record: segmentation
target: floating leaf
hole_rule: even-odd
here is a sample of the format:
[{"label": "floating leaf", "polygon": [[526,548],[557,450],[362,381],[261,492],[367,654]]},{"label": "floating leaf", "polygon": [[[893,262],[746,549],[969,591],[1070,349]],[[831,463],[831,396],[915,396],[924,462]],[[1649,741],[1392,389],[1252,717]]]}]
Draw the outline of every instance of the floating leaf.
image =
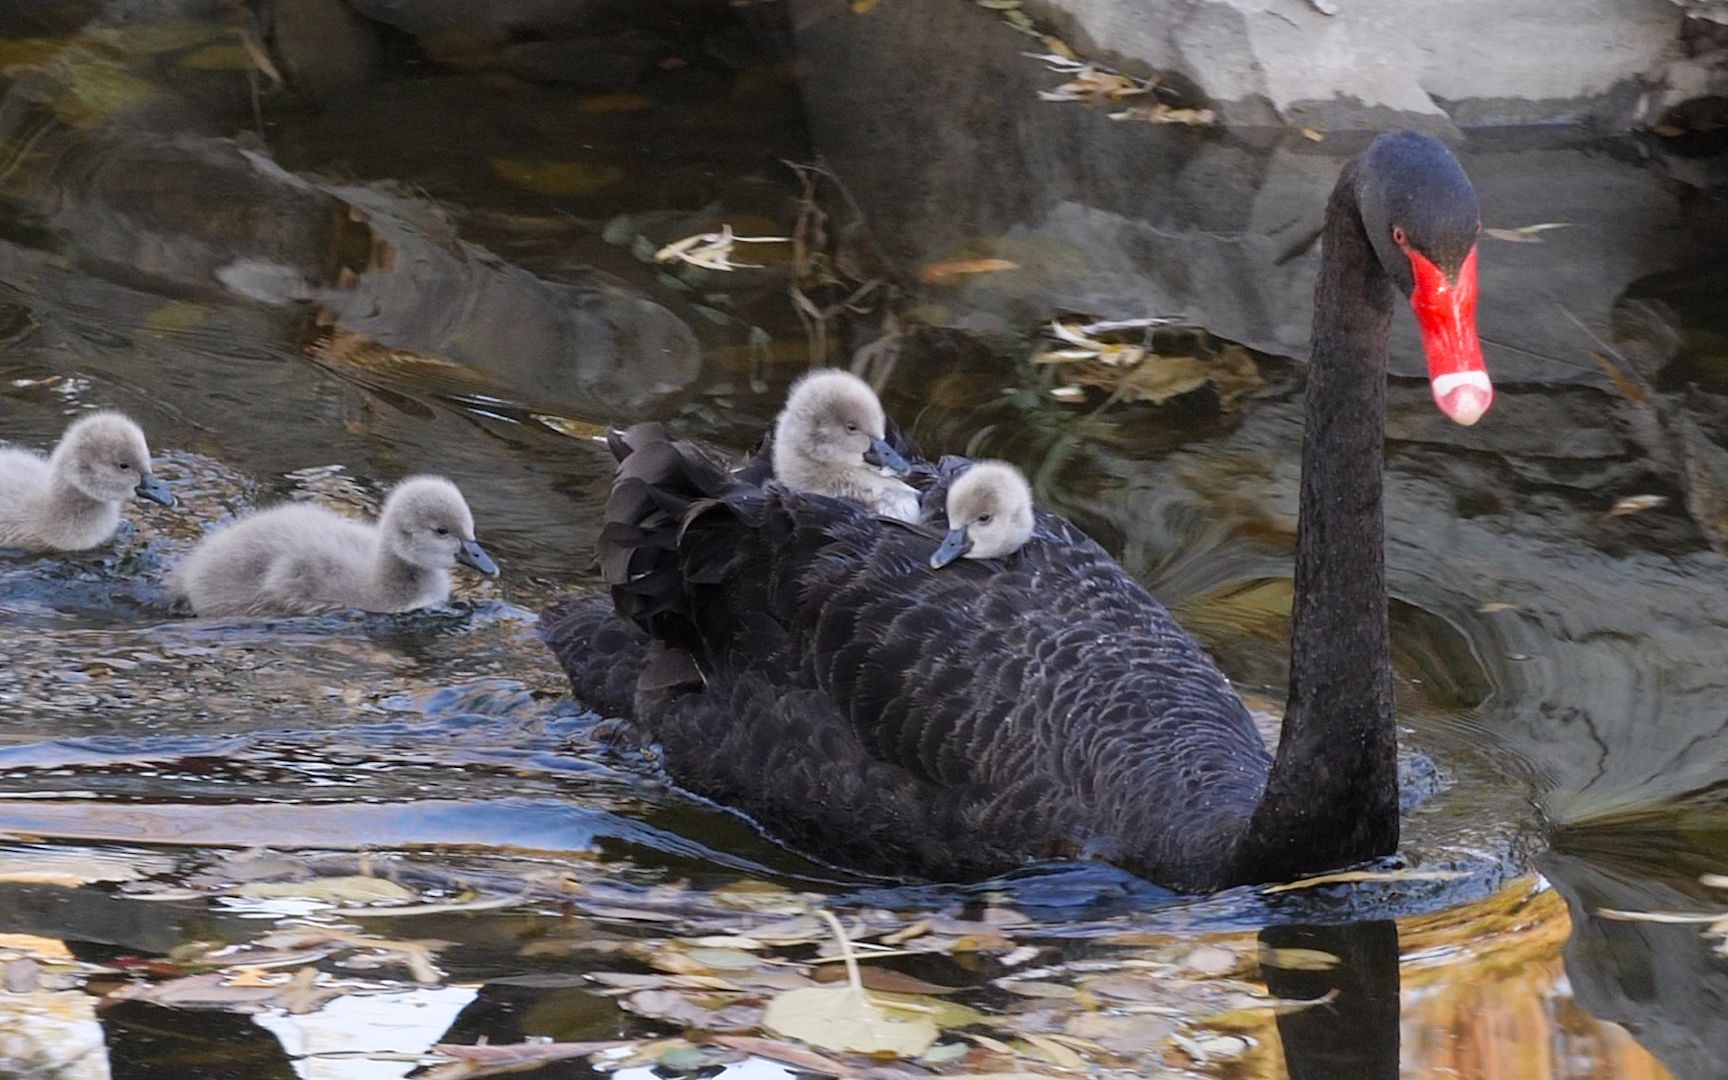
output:
[{"label": "floating leaf", "polygon": [[1665,505],[1668,500],[1666,496],[1655,494],[1646,494],[1625,497],[1617,501],[1608,512],[1610,517],[1621,517],[1633,515]]},{"label": "floating leaf", "polygon": [[386,879],[356,875],[334,877],[324,877],[292,882],[252,882],[241,885],[233,891],[234,895],[255,899],[301,899],[351,905],[382,903],[403,903],[415,899],[414,893],[404,887]]},{"label": "floating leaf", "polygon": [[1728,913],[1641,912],[1617,909],[1597,909],[1597,916],[1614,921],[1645,922],[1663,924],[1713,924],[1728,918]]},{"label": "floating leaf", "polygon": [[770,1002],[763,1019],[767,1028],[777,1034],[830,1050],[915,1057],[936,1043],[940,1029],[927,1016],[894,1012],[876,1006],[862,987],[796,989],[780,995]]},{"label": "floating leaf", "polygon": [[490,163],[494,170],[508,182],[534,193],[555,197],[584,196],[608,187],[624,179],[627,174],[622,168],[606,163],[575,161],[530,161],[500,158],[491,158]]},{"label": "floating leaf", "polygon": [[1272,894],[1329,885],[1377,882],[1426,881],[1441,881],[1454,880],[1464,876],[1463,872],[1450,870],[1398,870],[1394,871],[1349,871],[1317,876],[1264,888],[1263,893]]},{"label": "floating leaf", "polygon": [[1481,605],[1476,609],[1478,613],[1487,614],[1517,610],[1516,605],[1504,602],[1489,602]]},{"label": "floating leaf", "polygon": [[1019,269],[1019,265],[1007,259],[995,258],[977,258],[979,259],[957,260],[929,264],[923,267],[919,275],[920,281],[926,284],[935,284],[952,277],[1005,271]]},{"label": "floating leaf", "polygon": [[837,1076],[845,1075],[851,1071],[845,1066],[831,1059],[804,1048],[780,1041],[757,1037],[730,1035],[710,1036],[709,1041],[745,1053],[790,1065],[797,1069],[822,1074]]},{"label": "floating leaf", "polygon": [[1551,230],[1572,227],[1571,223],[1541,223],[1515,228],[1485,228],[1481,231],[1485,235],[1502,241],[1518,243],[1540,243],[1539,233]]},{"label": "floating leaf", "polygon": [[1340,957],[1320,950],[1291,947],[1278,947],[1262,946],[1258,953],[1258,961],[1262,966],[1290,970],[1317,971],[1331,970],[1341,963]]},{"label": "floating leaf", "polygon": [[769,1003],[763,1021],[766,1027],[777,1034],[831,1050],[915,1057],[930,1048],[939,1037],[938,1024],[922,1011],[909,1014],[899,1010],[892,1011],[877,1006],[863,987],[851,944],[838,920],[826,910],[817,910],[839,942],[846,965],[849,983],[846,987],[798,989],[781,994]]},{"label": "floating leaf", "polygon": [[1306,127],[1300,128],[1300,133],[1303,138],[1316,143],[1325,141],[1325,137],[1322,133],[1312,128]]}]

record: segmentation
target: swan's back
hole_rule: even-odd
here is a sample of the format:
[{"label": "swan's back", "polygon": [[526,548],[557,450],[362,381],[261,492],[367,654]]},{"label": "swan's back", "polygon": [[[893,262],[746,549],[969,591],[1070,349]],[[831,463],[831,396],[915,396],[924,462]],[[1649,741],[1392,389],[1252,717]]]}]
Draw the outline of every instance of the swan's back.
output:
[{"label": "swan's back", "polygon": [[359,605],[365,595],[368,575],[377,546],[373,527],[312,504],[288,504],[253,513],[211,533],[182,561],[169,578],[171,586],[201,615],[252,614],[280,611],[307,613]]},{"label": "swan's back", "polygon": [[[1033,540],[1007,560],[927,568],[939,537],[930,530],[887,522],[843,501],[744,484],[702,462],[694,450],[662,442],[640,446],[622,463],[601,546],[617,609],[648,633],[660,675],[678,672],[677,654],[688,654],[701,678],[641,680],[627,711],[663,748],[668,771],[684,786],[745,810],[777,834],[818,854],[872,870],[948,878],[1001,871],[1028,857],[1099,854],[1178,887],[1210,883],[1262,792],[1270,761],[1246,710],[1210,659],[1101,548],[1059,517],[1042,513]],[[608,625],[579,601],[553,612],[546,634],[577,686],[607,691],[583,640]]]}]

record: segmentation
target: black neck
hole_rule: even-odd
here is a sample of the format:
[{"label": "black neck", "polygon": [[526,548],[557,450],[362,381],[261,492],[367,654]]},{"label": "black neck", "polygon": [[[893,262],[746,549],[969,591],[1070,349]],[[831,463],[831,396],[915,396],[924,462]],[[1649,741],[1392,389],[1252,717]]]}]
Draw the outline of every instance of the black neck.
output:
[{"label": "black neck", "polygon": [[1235,857],[1238,880],[1284,879],[1307,871],[1329,869],[1395,850],[1398,837],[1396,754],[1384,565],[1382,497],[1385,371],[1394,289],[1367,239],[1355,197],[1357,166],[1346,167],[1328,207],[1323,259],[1316,290],[1311,363],[1308,375],[1292,620],[1290,685],[1279,748],[1265,793],[1250,820]]}]

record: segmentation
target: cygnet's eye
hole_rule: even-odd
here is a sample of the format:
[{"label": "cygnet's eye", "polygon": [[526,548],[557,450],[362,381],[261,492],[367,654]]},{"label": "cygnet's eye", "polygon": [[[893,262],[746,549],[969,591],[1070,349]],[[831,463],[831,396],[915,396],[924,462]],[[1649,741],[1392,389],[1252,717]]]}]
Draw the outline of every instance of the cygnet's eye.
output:
[{"label": "cygnet's eye", "polygon": [[848,422],[846,426],[847,432],[856,433],[858,430],[858,426],[856,422]]},{"label": "cygnet's eye", "polygon": [[123,461],[116,463],[117,468],[121,470],[130,470],[130,466],[129,463]]},{"label": "cygnet's eye", "polygon": [[435,531],[438,536],[447,536],[450,530],[446,527],[438,527]]},{"label": "cygnet's eye", "polygon": [[985,513],[976,518],[976,524],[988,525],[993,518],[993,514],[989,513]]}]

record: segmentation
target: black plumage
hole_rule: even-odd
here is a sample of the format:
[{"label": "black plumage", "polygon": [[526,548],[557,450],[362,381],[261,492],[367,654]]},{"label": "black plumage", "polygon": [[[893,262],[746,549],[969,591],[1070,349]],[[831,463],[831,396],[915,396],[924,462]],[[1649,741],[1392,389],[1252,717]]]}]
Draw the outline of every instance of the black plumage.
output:
[{"label": "black plumage", "polygon": [[[1380,527],[1380,433],[1391,280],[1366,241],[1358,199],[1391,173],[1445,186],[1469,183],[1439,143],[1410,134],[1383,138],[1343,175],[1328,215],[1326,264],[1316,296],[1315,373],[1309,391],[1293,649],[1292,695],[1276,767],[1241,700],[1202,648],[1101,547],[1060,517],[1040,511],[1033,539],[1011,557],[928,568],[940,531],[888,521],[847,502],[784,490],[754,466],[735,472],[656,426],[636,427],[613,440],[620,462],[599,547],[612,595],[569,598],[548,612],[543,632],[583,698],[660,743],[667,772],[685,788],[745,812],[778,837],[817,856],[869,871],[943,879],[980,878],[1038,858],[1098,856],[1170,887],[1196,889],[1323,869],[1393,849],[1397,835],[1396,767]],[[951,459],[924,473],[927,510],[940,508],[943,489],[964,463]]]}]

